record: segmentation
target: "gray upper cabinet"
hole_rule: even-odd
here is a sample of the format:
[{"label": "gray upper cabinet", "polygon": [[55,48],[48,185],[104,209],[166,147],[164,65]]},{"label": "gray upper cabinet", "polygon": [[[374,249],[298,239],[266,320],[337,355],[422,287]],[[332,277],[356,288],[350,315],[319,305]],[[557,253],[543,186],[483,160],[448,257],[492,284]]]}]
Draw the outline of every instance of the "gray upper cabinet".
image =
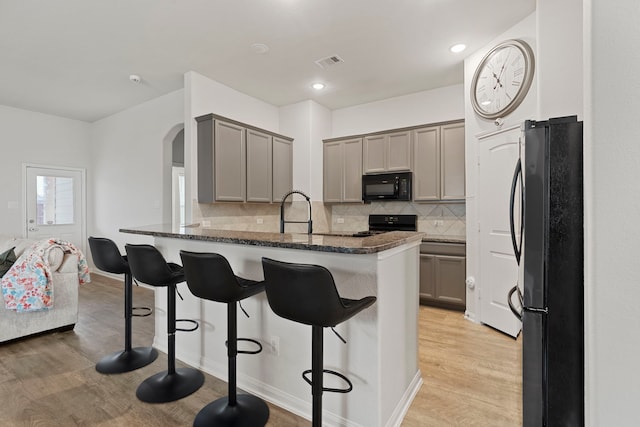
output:
[{"label": "gray upper cabinet", "polygon": [[440,126],[433,127],[422,128],[413,131],[415,165],[413,169],[413,179],[414,201],[436,201],[440,199]]},{"label": "gray upper cabinet", "polygon": [[446,125],[441,127],[441,174],[442,178],[441,185],[441,200],[459,200],[465,198],[465,131],[463,123]]},{"label": "gray upper cabinet", "polygon": [[425,127],[413,130],[414,160],[413,173],[414,201],[438,201],[442,200],[457,201],[465,200],[465,154],[464,123],[460,122],[446,125]]},{"label": "gray upper cabinet", "polygon": [[411,170],[412,161],[412,156],[411,131],[400,131],[390,133],[371,135],[364,137],[362,157],[363,157],[363,169],[365,174],[370,174],[395,171],[406,171]]},{"label": "gray upper cabinet", "polygon": [[362,202],[362,138],[352,138],[348,139],[332,141],[323,143],[323,200],[327,203],[358,202]]},{"label": "gray upper cabinet", "polygon": [[272,143],[272,153],[273,157],[272,166],[272,202],[280,202],[285,194],[293,190],[293,172],[292,168],[293,160],[293,142],[290,140],[274,136]]},{"label": "gray upper cabinet", "polygon": [[284,194],[292,190],[292,156],[293,140],[286,137],[212,114],[197,117],[198,141],[197,151],[198,159],[198,203],[210,203],[219,201],[234,202],[279,202]]},{"label": "gray upper cabinet", "polygon": [[215,201],[245,201],[246,181],[246,161],[245,128],[232,123],[216,120],[214,127],[214,173]]},{"label": "gray upper cabinet", "polygon": [[246,136],[247,151],[246,156],[246,174],[247,178],[246,187],[246,201],[251,202],[272,202],[272,136],[252,129],[246,129]]}]

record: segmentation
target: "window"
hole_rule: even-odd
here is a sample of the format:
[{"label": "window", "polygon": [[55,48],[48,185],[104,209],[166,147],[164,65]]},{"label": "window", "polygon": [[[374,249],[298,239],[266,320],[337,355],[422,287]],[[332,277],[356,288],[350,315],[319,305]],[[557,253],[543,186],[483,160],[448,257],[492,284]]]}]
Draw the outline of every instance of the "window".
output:
[{"label": "window", "polygon": [[69,177],[62,177],[37,175],[36,180],[37,187],[36,218],[37,225],[65,225],[74,223],[74,211],[73,178]]}]

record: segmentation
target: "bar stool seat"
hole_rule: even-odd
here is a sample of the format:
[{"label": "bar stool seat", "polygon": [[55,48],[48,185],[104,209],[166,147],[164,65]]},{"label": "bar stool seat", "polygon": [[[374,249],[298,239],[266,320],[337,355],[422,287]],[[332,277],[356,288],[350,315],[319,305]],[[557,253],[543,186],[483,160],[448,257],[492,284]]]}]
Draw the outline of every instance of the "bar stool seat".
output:
[{"label": "bar stool seat", "polygon": [[[197,322],[187,319],[176,319],[176,285],[185,281],[184,269],[179,265],[174,263],[167,263],[161,253],[154,247],[150,245],[139,245],[127,244],[125,246],[132,275],[139,281],[157,287],[167,287],[167,323],[168,345],[168,369],[152,376],[143,381],[137,389],[136,396],[142,401],[150,403],[162,403],[174,401],[187,396],[198,390],[204,384],[204,375],[199,370],[192,368],[175,368],[175,331],[195,331],[198,327]],[[176,328],[176,321],[187,321],[195,324],[194,328]]]},{"label": "bar stool seat", "polygon": [[[262,351],[262,345],[256,340],[237,337],[237,305],[240,301],[264,291],[264,282],[253,281],[236,276],[226,258],[219,254],[213,253],[201,253],[181,251],[180,254],[183,265],[188,287],[193,294],[201,299],[225,303],[227,307],[227,343],[228,363],[228,396],[220,398],[210,403],[200,410],[194,421],[194,427],[218,426],[222,427],[241,426],[265,426],[269,417],[269,410],[267,404],[261,399],[255,396],[247,394],[237,395],[236,360],[237,354],[256,354]],[[257,345],[258,350],[254,351],[237,350],[237,341],[246,341]]]},{"label": "bar stool seat", "polygon": [[[319,265],[286,263],[263,257],[262,262],[264,273],[266,293],[269,305],[276,315],[292,321],[312,326],[312,368],[303,372],[303,379],[311,385],[313,398],[312,423],[314,427],[322,427],[322,391],[349,393],[353,388],[351,382],[343,374],[323,368],[323,328],[328,327],[335,327],[375,303],[376,297],[368,296],[358,300],[343,298],[339,295],[332,275],[328,269]],[[348,387],[340,389],[323,387],[323,373],[336,375],[347,383]],[[311,380],[306,376],[311,372]]]},{"label": "bar stool seat", "polygon": [[89,237],[89,244],[93,261],[96,267],[103,271],[114,274],[124,274],[124,306],[125,328],[125,350],[118,351],[103,357],[96,365],[96,371],[105,374],[113,374],[127,372],[143,367],[153,362],[158,357],[158,352],[152,347],[140,347],[132,348],[132,319],[133,315],[132,294],[132,276],[126,256],[122,256],[115,242],[107,238]]}]

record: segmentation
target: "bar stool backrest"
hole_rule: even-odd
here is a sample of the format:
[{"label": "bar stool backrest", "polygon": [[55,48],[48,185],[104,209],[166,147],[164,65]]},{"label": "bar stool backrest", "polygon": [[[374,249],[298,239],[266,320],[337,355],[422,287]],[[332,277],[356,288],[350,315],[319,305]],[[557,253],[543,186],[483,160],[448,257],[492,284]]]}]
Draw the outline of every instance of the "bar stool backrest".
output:
[{"label": "bar stool backrest", "polygon": [[171,269],[158,249],[151,245],[141,244],[126,244],[125,247],[127,253],[129,265],[133,276],[139,281],[154,286],[167,286],[179,282],[175,273]]},{"label": "bar stool backrest", "polygon": [[213,301],[225,303],[237,301],[243,298],[244,294],[243,290],[236,277],[227,259],[222,255],[215,253],[200,253],[184,251],[179,251],[182,261],[188,286],[192,294],[200,298]]},{"label": "bar stool backrest", "polygon": [[344,320],[345,307],[337,291],[333,277],[329,270],[322,266],[307,264],[297,264],[278,261],[263,257],[262,261],[265,280],[265,289],[270,307],[277,315],[290,320],[305,324],[326,327],[335,326]]},{"label": "bar stool backrest", "polygon": [[93,261],[96,267],[100,270],[115,274],[127,274],[131,272],[126,258],[120,252],[116,244],[111,240],[106,238],[90,237],[88,238],[89,244]]}]

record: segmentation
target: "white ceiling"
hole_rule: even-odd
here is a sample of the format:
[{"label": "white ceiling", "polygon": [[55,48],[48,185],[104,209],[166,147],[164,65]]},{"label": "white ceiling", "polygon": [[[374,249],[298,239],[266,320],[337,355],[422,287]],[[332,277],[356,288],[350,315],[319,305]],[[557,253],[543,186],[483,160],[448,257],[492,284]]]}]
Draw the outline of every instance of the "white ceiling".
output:
[{"label": "white ceiling", "polygon": [[[91,122],[183,87],[183,74],[191,70],[276,106],[312,99],[331,109],[339,108],[463,82],[463,59],[535,10],[535,0],[57,0],[0,0],[0,104]],[[345,62],[327,69],[320,68],[314,61],[332,55],[339,55]],[[465,43],[469,47],[461,54],[451,54],[447,48],[456,43]],[[253,43],[264,43],[270,48],[266,54],[256,54],[251,47]],[[309,87],[315,81],[326,82],[327,88],[320,93]],[[129,81],[129,74],[139,74],[143,81],[136,85]]]}]

